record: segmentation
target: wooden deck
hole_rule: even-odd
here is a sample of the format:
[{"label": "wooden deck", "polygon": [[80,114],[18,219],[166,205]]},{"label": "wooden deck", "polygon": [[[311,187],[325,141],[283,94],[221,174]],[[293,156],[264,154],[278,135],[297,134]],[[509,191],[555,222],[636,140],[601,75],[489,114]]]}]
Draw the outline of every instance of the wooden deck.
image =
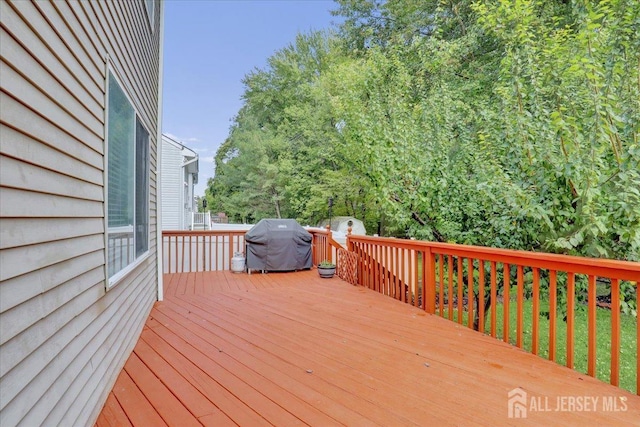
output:
[{"label": "wooden deck", "polygon": [[[640,425],[640,397],[553,363],[370,290],[350,285],[337,278],[319,279],[316,270],[292,273],[234,274],[227,271],[165,275],[165,301],[156,303],[134,350],[99,416],[97,425],[174,426],[346,425],[350,426],[509,425]],[[526,394],[526,418],[508,418],[508,393],[519,386]]]}]

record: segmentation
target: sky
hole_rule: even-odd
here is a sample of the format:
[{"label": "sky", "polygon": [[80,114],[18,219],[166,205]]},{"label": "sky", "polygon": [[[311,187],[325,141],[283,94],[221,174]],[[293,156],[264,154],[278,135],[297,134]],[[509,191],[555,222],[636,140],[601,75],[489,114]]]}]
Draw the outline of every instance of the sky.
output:
[{"label": "sky", "polygon": [[339,19],[330,15],[330,10],[337,8],[332,0],[166,0],[164,4],[165,31],[164,38],[163,110],[162,127],[163,133],[168,134],[199,154],[199,181],[195,189],[195,196],[203,196],[209,178],[213,177],[215,152],[227,137],[232,120],[242,106],[241,97],[244,91],[242,78],[256,68],[265,68],[269,57],[295,40],[296,34],[329,28]]}]

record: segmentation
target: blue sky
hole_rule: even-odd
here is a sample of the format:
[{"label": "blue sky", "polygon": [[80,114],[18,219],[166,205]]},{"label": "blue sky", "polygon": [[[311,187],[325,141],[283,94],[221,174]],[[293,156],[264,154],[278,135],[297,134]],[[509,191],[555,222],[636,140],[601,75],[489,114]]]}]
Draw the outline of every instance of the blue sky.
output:
[{"label": "blue sky", "polygon": [[165,24],[164,45],[163,132],[171,135],[200,154],[199,183],[196,187],[196,195],[203,195],[208,178],[213,177],[213,158],[218,147],[227,137],[231,121],[242,105],[243,77],[255,68],[265,68],[268,57],[293,42],[297,33],[329,28],[337,19],[329,13],[337,6],[330,0],[203,0],[169,0],[164,2]]}]

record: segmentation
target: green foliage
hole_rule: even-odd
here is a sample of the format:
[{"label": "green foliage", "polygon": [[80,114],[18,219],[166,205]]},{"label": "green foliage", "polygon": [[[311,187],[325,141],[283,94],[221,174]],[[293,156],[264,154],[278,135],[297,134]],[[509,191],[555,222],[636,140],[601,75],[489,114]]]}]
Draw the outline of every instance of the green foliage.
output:
[{"label": "green foliage", "polygon": [[335,264],[328,260],[322,260],[318,265],[319,268],[335,268],[336,266]]},{"label": "green foliage", "polygon": [[327,216],[327,198],[334,198],[333,214],[359,216],[372,231],[383,221],[387,233],[441,241],[640,261],[640,3],[634,0],[568,1],[523,0],[490,2],[419,0],[390,1],[364,0],[338,0],[335,14],[345,18],[337,33],[300,34],[293,43],[270,57],[266,69],[252,71],[245,79],[245,103],[216,159],[216,175],[206,192],[213,210],[223,210],[235,220],[256,220],[268,216],[288,216],[313,225]]},{"label": "green foliage", "polygon": [[578,2],[560,17],[549,12],[546,2],[503,2],[488,6],[479,2],[475,6],[484,29],[498,38],[505,48],[505,54],[501,61],[499,78],[494,89],[499,96],[502,113],[487,131],[498,144],[494,147],[503,154],[504,164],[534,202],[547,226],[540,229],[544,249],[591,256],[637,260],[640,255],[640,200],[637,193],[640,186],[638,171],[639,99],[638,65],[640,60],[640,33],[636,24],[640,11],[640,4],[633,1]]}]

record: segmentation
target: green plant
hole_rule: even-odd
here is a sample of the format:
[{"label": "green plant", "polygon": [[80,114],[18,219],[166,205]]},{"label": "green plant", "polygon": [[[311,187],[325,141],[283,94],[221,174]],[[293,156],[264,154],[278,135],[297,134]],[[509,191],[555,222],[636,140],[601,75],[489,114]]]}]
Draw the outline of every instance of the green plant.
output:
[{"label": "green plant", "polygon": [[321,268],[335,268],[336,266],[335,264],[328,260],[324,260],[318,264],[318,267]]}]

